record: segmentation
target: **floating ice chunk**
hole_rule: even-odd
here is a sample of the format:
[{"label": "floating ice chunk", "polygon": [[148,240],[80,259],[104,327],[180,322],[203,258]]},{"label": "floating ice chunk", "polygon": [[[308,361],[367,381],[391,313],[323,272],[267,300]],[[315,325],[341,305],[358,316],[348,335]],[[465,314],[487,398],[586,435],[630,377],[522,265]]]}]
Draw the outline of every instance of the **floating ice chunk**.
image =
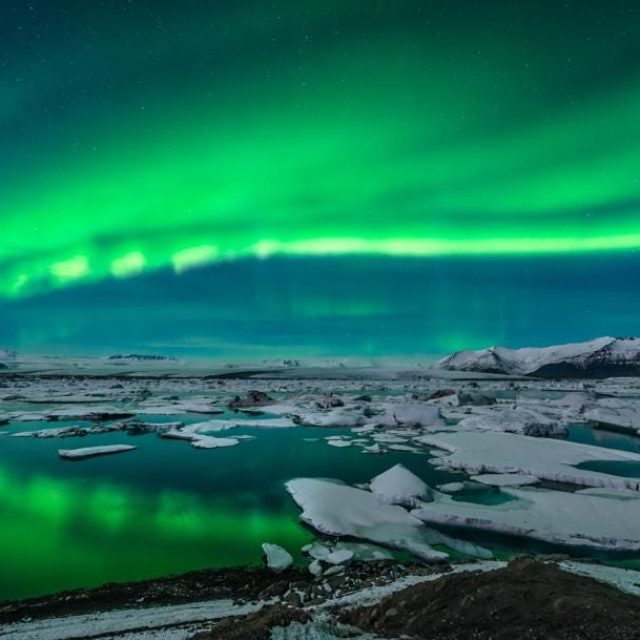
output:
[{"label": "floating ice chunk", "polygon": [[417,402],[405,402],[389,402],[384,404],[384,410],[383,414],[375,417],[374,422],[384,427],[391,428],[402,426],[409,427],[444,426],[444,422],[441,417],[439,407]]},{"label": "floating ice chunk", "polygon": [[368,434],[375,431],[376,429],[376,425],[372,424],[367,424],[361,427],[355,427],[350,430],[353,432],[359,434]]},{"label": "floating ice chunk", "polygon": [[55,428],[51,428],[39,430],[23,432],[12,433],[12,437],[31,437],[47,439],[48,438],[61,438],[68,437],[83,436],[87,434],[90,429],[78,426],[66,426],[68,427]]},{"label": "floating ice chunk", "polygon": [[393,556],[390,552],[383,548],[372,544],[340,541],[331,545],[316,542],[309,544],[302,548],[303,551],[316,561],[330,562],[329,556],[337,552],[348,552],[353,559],[360,561],[392,560]]},{"label": "floating ice chunk", "polygon": [[326,441],[328,445],[338,448],[344,448],[349,447],[352,445],[352,441],[348,440],[347,440],[330,439]]},{"label": "floating ice chunk", "polygon": [[216,419],[195,423],[185,426],[183,430],[188,433],[207,433],[224,431],[236,428],[238,426],[238,422],[229,420],[221,420]]},{"label": "floating ice chunk", "polygon": [[[618,430],[628,432],[634,435],[640,434],[640,404],[636,403],[632,404],[620,404],[619,400],[615,400],[620,406],[598,406],[585,411],[584,416],[586,419],[602,427],[609,427]],[[600,403],[604,404],[604,401],[600,401]]]},{"label": "floating ice chunk", "polygon": [[333,565],[339,565],[344,564],[350,561],[354,558],[354,553],[347,549],[339,549],[334,551],[327,555],[325,559],[326,562]]},{"label": "floating ice chunk", "polygon": [[387,550],[375,545],[366,543],[344,542],[340,541],[333,546],[334,550],[339,550],[344,549],[353,553],[354,559],[361,562],[383,560],[393,560],[393,555]]},{"label": "floating ice chunk", "polygon": [[606,497],[622,499],[640,499],[640,492],[632,489],[595,488],[588,488],[576,491],[577,494],[601,496]]},{"label": "floating ice chunk", "polygon": [[249,419],[215,419],[189,425],[185,426],[183,430],[189,433],[209,433],[229,430],[239,427],[283,428],[287,428],[296,426],[289,418],[256,419],[247,418]]},{"label": "floating ice chunk", "polygon": [[444,560],[448,554],[433,549],[430,545],[438,536],[431,536],[429,530],[420,526],[420,522],[399,506],[380,504],[374,495],[368,492],[331,481],[321,479],[299,478],[286,483],[287,489],[295,501],[302,509],[301,519],[321,533],[338,536],[349,536],[368,540],[390,546],[408,550],[427,560]]},{"label": "floating ice chunk", "polygon": [[210,449],[223,448],[235,446],[241,442],[236,438],[224,438],[202,435],[196,435],[191,442],[191,447],[202,449]]},{"label": "floating ice chunk", "polygon": [[198,438],[198,434],[190,432],[180,429],[170,429],[169,431],[163,432],[159,434],[161,438],[172,439],[176,439],[192,441]]},{"label": "floating ice chunk", "polygon": [[427,445],[440,448],[450,453],[438,459],[438,464],[444,468],[464,470],[472,474],[497,473],[516,473],[535,476],[539,479],[595,487],[640,489],[640,478],[629,478],[575,468],[579,464],[593,461],[640,462],[640,454],[559,440],[493,432],[461,432],[420,435],[415,440]]},{"label": "floating ice chunk", "polygon": [[286,487],[295,501],[302,509],[301,520],[320,532],[328,535],[353,537],[392,547],[406,550],[426,560],[439,561],[447,557],[446,553],[434,550],[430,545],[435,544],[444,544],[469,555],[478,555],[482,557],[490,557],[490,553],[480,547],[454,539],[429,528],[420,526],[420,521],[409,514],[405,509],[396,505],[382,504],[372,493],[344,485],[338,481],[325,479],[299,478],[286,482]]},{"label": "floating ice chunk", "polygon": [[520,391],[517,396],[519,405],[527,405],[540,406],[543,401],[545,412],[550,408],[554,408],[560,410],[566,415],[577,416],[582,412],[590,400],[589,394],[583,391],[570,391],[559,397],[546,397],[542,398],[539,391],[535,390],[531,391]]},{"label": "floating ice chunk", "polygon": [[517,474],[482,474],[480,475],[472,476],[471,480],[490,486],[503,487],[513,487],[531,485],[536,484],[540,482],[539,478],[531,475]]},{"label": "floating ice chunk", "polygon": [[497,505],[482,505],[453,500],[450,496],[438,495],[434,502],[426,503],[411,513],[426,523],[454,526],[521,536],[551,543],[614,551],[636,551],[640,550],[640,500],[624,500],[608,497],[530,488],[501,490],[516,499]]},{"label": "floating ice chunk", "polygon": [[375,434],[370,437],[375,441],[385,444],[391,443],[395,444],[399,444],[406,443],[407,438],[398,436],[392,434],[385,433]]},{"label": "floating ice chunk", "polygon": [[546,416],[539,412],[528,409],[515,408],[517,409],[498,410],[484,415],[473,415],[463,419],[456,426],[457,430],[508,432],[534,436],[551,436],[564,434],[567,430],[567,425]]},{"label": "floating ice chunk", "polygon": [[396,504],[410,507],[414,507],[418,501],[422,500],[431,499],[431,492],[428,486],[418,477],[401,464],[397,464],[379,475],[373,478],[370,484],[370,489],[380,501],[390,504]]},{"label": "floating ice chunk", "polygon": [[332,551],[330,547],[325,545],[318,542],[314,542],[302,548],[302,551],[306,553],[311,557],[317,560],[325,560]]},{"label": "floating ice chunk", "polygon": [[264,405],[260,409],[266,413],[280,415],[291,415],[298,412],[299,408],[296,404],[290,403],[274,403],[276,404]]},{"label": "floating ice chunk", "polygon": [[48,417],[46,413],[40,412],[37,413],[33,412],[17,412],[12,414],[11,415],[11,419],[17,421],[22,422],[45,421]]},{"label": "floating ice chunk", "polygon": [[411,453],[420,454],[424,452],[419,449],[410,445],[398,444],[391,444],[387,446],[391,450]]},{"label": "floating ice chunk", "polygon": [[123,419],[133,417],[135,412],[107,406],[89,406],[85,407],[77,406],[56,409],[37,414],[23,414],[15,418],[18,420],[33,419],[48,420],[80,420],[103,421],[114,419]]},{"label": "floating ice chunk", "polygon": [[464,482],[450,482],[452,483],[447,483],[436,486],[438,490],[445,493],[457,493],[463,491],[466,487]]},{"label": "floating ice chunk", "polygon": [[105,455],[121,453],[134,450],[138,447],[131,445],[108,445],[106,446],[101,446],[81,448],[71,449],[62,449],[58,450],[58,455],[62,458],[72,460],[80,460]]},{"label": "floating ice chunk", "polygon": [[284,571],[293,564],[293,558],[286,549],[278,545],[269,543],[262,544],[262,548],[266,558],[267,565],[274,573],[280,573]]},{"label": "floating ice chunk", "polygon": [[293,418],[296,423],[304,426],[327,427],[357,427],[363,425],[366,418],[362,415],[341,407],[327,411],[321,410],[312,410],[296,413]]},{"label": "floating ice chunk", "polygon": [[363,453],[372,454],[380,454],[384,453],[384,451],[377,442],[374,445],[368,446],[363,447]]},{"label": "floating ice chunk", "polygon": [[187,412],[193,413],[206,414],[221,414],[225,413],[225,410],[219,407],[216,407],[210,404],[205,403],[191,402],[183,402],[180,406],[181,409]]}]

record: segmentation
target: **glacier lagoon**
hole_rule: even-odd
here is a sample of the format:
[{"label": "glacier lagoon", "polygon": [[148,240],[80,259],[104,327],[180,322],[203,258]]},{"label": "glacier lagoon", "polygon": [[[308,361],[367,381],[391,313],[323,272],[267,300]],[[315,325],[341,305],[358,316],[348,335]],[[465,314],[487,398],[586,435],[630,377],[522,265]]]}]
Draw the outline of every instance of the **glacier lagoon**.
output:
[{"label": "glacier lagoon", "polygon": [[[0,544],[3,550],[3,570],[0,574],[0,600],[34,596],[73,588],[96,586],[106,582],[137,580],[205,568],[258,565],[262,563],[261,543],[268,541],[282,545],[292,553],[297,564],[306,563],[300,549],[318,535],[299,521],[300,511],[285,490],[284,482],[298,476],[337,478],[352,486],[364,483],[399,462],[432,487],[467,480],[468,474],[441,470],[423,454],[389,450],[383,455],[365,455],[356,447],[327,446],[327,438],[354,437],[351,429],[301,426],[288,428],[235,427],[232,437],[247,436],[241,445],[212,451],[194,449],[183,442],[162,438],[152,433],[128,437],[119,432],[64,438],[11,437],[15,433],[51,428],[51,421],[10,422],[0,442]],[[479,542],[500,557],[523,551],[552,552],[566,549],[496,534],[455,530],[455,535]],[[638,438],[594,429],[585,425],[570,425],[568,440],[617,449],[640,452]],[[76,462],[61,461],[55,451],[64,448],[101,446],[125,442],[137,446],[135,453]],[[510,498],[495,488],[476,488],[455,493],[453,499],[489,505],[501,503]],[[139,415],[153,423],[181,421],[186,424],[202,422],[203,415]],[[620,464],[604,461],[593,469],[617,475]],[[55,427],[92,425],[89,421],[55,421]],[[637,564],[629,554],[613,557],[628,566]],[[253,422],[274,416],[253,417]],[[640,478],[640,467],[631,471]],[[222,414],[221,420],[235,414]]]},{"label": "glacier lagoon", "polygon": [[[269,541],[282,545],[301,561],[300,548],[315,536],[298,521],[299,510],[284,489],[284,482],[298,476],[336,477],[350,483],[365,482],[400,461],[431,485],[461,479],[464,475],[437,471],[421,456],[393,451],[384,456],[364,455],[354,449],[340,449],[307,440],[350,433],[348,429],[296,428],[238,428],[233,434],[255,436],[241,446],[212,451],[197,451],[181,442],[148,435],[124,438],[119,433],[60,439],[3,437],[0,444],[0,541],[3,551],[3,570],[0,574],[0,599],[32,596],[71,588],[95,586],[110,581],[136,580],[203,568],[262,564],[261,543]],[[135,455],[110,456],[79,462],[63,462],[56,455],[57,448],[105,445],[123,441],[138,446]],[[51,423],[33,422],[11,427],[13,431],[51,427]],[[55,427],[89,423],[58,421]]]}]

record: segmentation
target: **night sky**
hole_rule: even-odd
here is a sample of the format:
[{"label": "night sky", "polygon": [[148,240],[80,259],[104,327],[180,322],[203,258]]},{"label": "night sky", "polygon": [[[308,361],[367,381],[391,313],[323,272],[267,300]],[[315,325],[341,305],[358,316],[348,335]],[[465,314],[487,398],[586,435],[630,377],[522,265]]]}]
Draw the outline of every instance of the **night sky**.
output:
[{"label": "night sky", "polygon": [[224,357],[433,355],[464,347],[535,344],[639,333],[640,233],[640,5],[635,0],[382,2],[345,0],[203,2],[40,0],[0,5],[0,345],[22,350],[101,354],[121,349]]}]

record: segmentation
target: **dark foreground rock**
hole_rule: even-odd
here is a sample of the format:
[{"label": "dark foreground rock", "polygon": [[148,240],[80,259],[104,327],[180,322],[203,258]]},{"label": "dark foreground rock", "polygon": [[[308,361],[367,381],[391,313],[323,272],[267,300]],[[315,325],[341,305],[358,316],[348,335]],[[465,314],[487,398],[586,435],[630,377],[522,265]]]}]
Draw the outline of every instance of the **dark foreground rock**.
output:
[{"label": "dark foreground rock", "polygon": [[303,604],[319,604],[335,593],[352,591],[390,582],[403,576],[433,572],[430,567],[412,564],[398,564],[391,560],[350,564],[348,570],[329,577],[316,578],[306,570],[292,567],[277,575],[267,568],[248,568],[244,567],[195,571],[180,575],[129,583],[109,583],[95,589],[80,589],[29,599],[0,602],[0,626],[21,620],[63,616],[128,608],[134,609],[160,605],[172,605],[199,601],[225,599],[241,602],[275,600],[294,607]]},{"label": "dark foreground rock", "polygon": [[203,600],[228,599],[239,601],[248,601],[266,599],[285,593],[292,582],[307,580],[309,575],[306,571],[291,569],[278,577],[266,568],[231,568],[196,571],[177,576],[127,583],[109,583],[94,589],[81,589],[25,600],[0,603],[0,625],[18,621],[25,618],[53,617],[124,608],[138,608],[155,605],[171,605]]},{"label": "dark foreground rock", "polygon": [[[277,576],[267,570],[230,569],[194,572],[180,576],[129,584],[110,584],[94,590],[81,590],[20,602],[0,603],[0,625],[21,621],[28,625],[35,619],[40,619],[38,630],[43,630],[42,618],[61,618],[80,613],[90,613],[91,625],[103,612],[126,609],[127,619],[136,620],[135,610],[140,609],[140,627],[135,631],[152,631],[157,634],[178,626],[193,640],[271,640],[273,628],[285,628],[279,636],[293,639],[330,637],[355,638],[371,637],[410,640],[640,640],[640,599],[594,580],[564,572],[549,558],[545,561],[522,558],[513,561],[505,568],[486,572],[450,573],[431,579],[434,569],[412,565],[401,566],[391,562],[353,563],[335,575],[316,577],[305,571],[290,569]],[[142,613],[147,607],[222,599],[242,603],[251,601],[262,608],[242,616],[230,611],[228,618],[199,618],[195,625],[188,614],[149,626],[149,616]],[[426,578],[423,582],[400,590],[378,601],[372,600],[373,587],[386,585],[408,575]],[[124,638],[131,640],[135,636],[117,631],[106,633],[104,625],[95,637]]]},{"label": "dark foreground rock", "polygon": [[281,605],[275,605],[250,615],[243,619],[235,618],[227,619],[216,625],[212,630],[196,634],[191,640],[271,640],[271,630],[275,627],[289,627],[293,622],[306,623],[311,619],[310,615],[302,609],[288,607]]},{"label": "dark foreground rock", "polygon": [[510,563],[507,568],[482,574],[461,574],[448,576],[408,588],[389,597],[372,607],[364,607],[341,613],[340,621],[388,638],[404,637],[418,640],[635,640],[640,638],[640,599],[590,579],[566,573],[553,565],[520,558]]}]

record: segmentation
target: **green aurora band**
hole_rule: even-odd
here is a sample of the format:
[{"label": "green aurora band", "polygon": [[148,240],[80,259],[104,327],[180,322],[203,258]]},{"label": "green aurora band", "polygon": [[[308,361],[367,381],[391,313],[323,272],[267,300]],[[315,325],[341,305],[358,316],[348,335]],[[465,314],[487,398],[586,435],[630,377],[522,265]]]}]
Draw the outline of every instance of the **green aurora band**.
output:
[{"label": "green aurora band", "polygon": [[[23,141],[4,140],[12,171],[0,174],[0,296],[21,297],[49,288],[171,267],[179,271],[214,261],[276,255],[313,256],[365,254],[396,256],[469,256],[595,252],[640,249],[638,210],[640,199],[640,72],[619,61],[634,53],[634,22],[611,10],[611,24],[601,28],[594,3],[578,19],[569,9],[492,8],[475,17],[470,3],[453,2],[449,12],[470,11],[466,28],[431,6],[431,14],[416,3],[393,4],[361,17],[362,3],[344,2],[324,11],[313,1],[304,13],[285,3],[268,11],[250,4],[200,20],[196,11],[183,20],[160,2],[154,19],[173,19],[174,29],[159,30],[151,17],[135,32],[131,16],[102,21],[92,14],[98,33],[82,57],[87,25],[67,42],[57,39],[49,57],[38,66],[19,48],[11,58],[28,79],[17,86],[8,73],[1,82],[0,124],[5,129],[33,114],[32,131]],[[527,20],[556,22],[542,30],[523,26]],[[78,67],[70,77],[65,69],[70,60]],[[61,112],[52,119],[52,104]],[[345,33],[333,36],[338,24]]]}]

